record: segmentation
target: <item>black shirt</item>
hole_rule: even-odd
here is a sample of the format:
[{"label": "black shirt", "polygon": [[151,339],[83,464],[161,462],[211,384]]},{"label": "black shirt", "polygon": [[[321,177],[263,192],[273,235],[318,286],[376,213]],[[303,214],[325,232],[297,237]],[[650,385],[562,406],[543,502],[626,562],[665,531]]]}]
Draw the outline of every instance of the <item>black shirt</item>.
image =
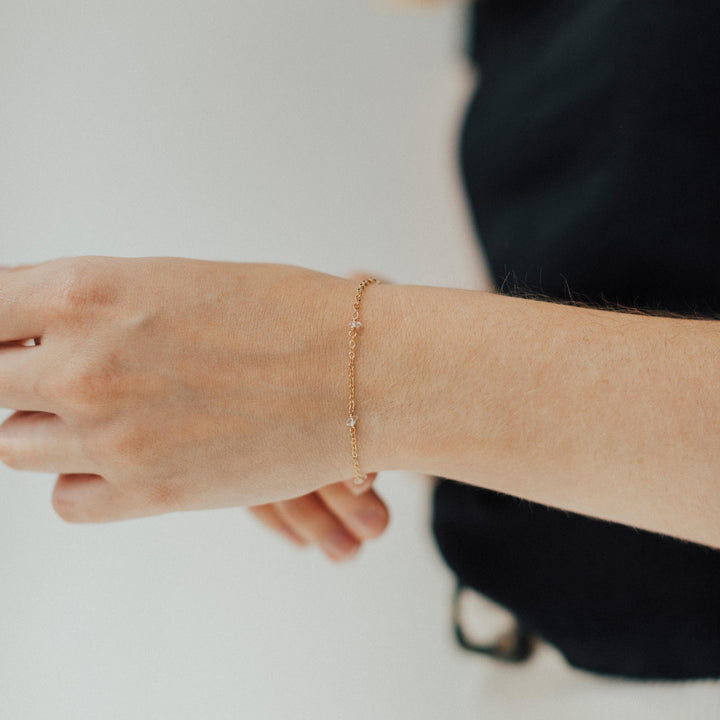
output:
[{"label": "black shirt", "polygon": [[[460,150],[461,170],[474,222],[499,291],[508,294],[536,292],[561,300],[571,298],[602,306],[607,302],[698,316],[720,316],[720,87],[720,4],[713,0],[491,0],[470,4],[469,56],[481,67],[478,86],[465,113]],[[669,537],[542,506],[502,494],[440,479],[435,490],[433,527],[441,552],[461,582],[510,608],[529,630],[556,646],[574,666],[597,672],[637,678],[677,679],[720,677],[720,551]]]}]

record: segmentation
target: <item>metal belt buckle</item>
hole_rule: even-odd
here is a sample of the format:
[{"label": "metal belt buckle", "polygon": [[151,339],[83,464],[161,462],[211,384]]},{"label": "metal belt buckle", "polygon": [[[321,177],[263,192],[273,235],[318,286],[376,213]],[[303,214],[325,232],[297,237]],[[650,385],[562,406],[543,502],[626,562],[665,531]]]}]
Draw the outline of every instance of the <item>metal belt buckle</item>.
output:
[{"label": "metal belt buckle", "polygon": [[[455,588],[452,604],[452,618],[456,640],[462,648],[469,651],[486,655],[505,662],[518,663],[527,660],[533,652],[534,638],[528,629],[524,627],[515,615],[505,608],[491,601],[459,581]],[[483,641],[479,641],[466,631],[463,621],[462,598],[473,597],[481,600],[487,606],[475,615],[491,621],[486,624],[493,626],[482,631]],[[493,639],[485,641],[485,636],[491,634]]]}]

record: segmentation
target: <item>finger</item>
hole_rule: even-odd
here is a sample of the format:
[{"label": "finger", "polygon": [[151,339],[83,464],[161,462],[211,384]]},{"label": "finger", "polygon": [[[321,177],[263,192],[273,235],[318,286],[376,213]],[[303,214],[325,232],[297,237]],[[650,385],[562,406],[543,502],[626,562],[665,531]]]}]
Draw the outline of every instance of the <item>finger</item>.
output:
[{"label": "finger", "polygon": [[19,272],[39,267],[41,263],[35,264],[18,264],[10,266],[6,265],[0,265],[0,271],[9,272]]},{"label": "finger", "polygon": [[366,478],[364,482],[358,482],[356,477],[350,480],[343,481],[347,489],[354,495],[360,495],[370,490],[377,476],[377,472],[373,472],[369,473],[366,473]]},{"label": "finger", "polygon": [[347,528],[356,536],[363,539],[375,538],[385,530],[389,522],[389,512],[385,504],[373,490],[358,496],[349,491],[345,482],[339,482],[323,488],[317,492],[324,503]]},{"label": "finger", "polygon": [[83,454],[79,438],[62,419],[55,415],[43,412],[18,411],[5,420],[0,426],[0,461],[15,469],[29,471],[63,473],[92,473],[98,470]]},{"label": "finger", "polygon": [[37,390],[39,379],[45,369],[47,354],[43,345],[27,347],[18,343],[10,343],[0,346],[0,407],[10,409],[16,409],[52,412],[55,408],[46,400],[40,397]]},{"label": "finger", "polygon": [[50,304],[43,301],[43,279],[45,275],[40,265],[25,265],[13,267],[0,273],[0,341],[5,342],[43,336],[46,329]]},{"label": "finger", "polygon": [[342,524],[315,493],[276,503],[274,507],[282,520],[307,541],[318,544],[328,557],[334,560],[344,560],[354,554],[359,549],[359,542]]},{"label": "finger", "polygon": [[290,526],[285,523],[274,508],[272,503],[267,505],[254,506],[249,508],[253,515],[269,528],[281,534],[294,543],[300,546],[307,546],[309,542],[296,533]]},{"label": "finger", "polygon": [[94,523],[109,522],[160,514],[168,511],[153,506],[148,502],[139,501],[138,497],[110,483],[102,476],[85,474],[63,474],[58,476],[52,495],[52,505],[57,514],[65,521],[75,523]]}]

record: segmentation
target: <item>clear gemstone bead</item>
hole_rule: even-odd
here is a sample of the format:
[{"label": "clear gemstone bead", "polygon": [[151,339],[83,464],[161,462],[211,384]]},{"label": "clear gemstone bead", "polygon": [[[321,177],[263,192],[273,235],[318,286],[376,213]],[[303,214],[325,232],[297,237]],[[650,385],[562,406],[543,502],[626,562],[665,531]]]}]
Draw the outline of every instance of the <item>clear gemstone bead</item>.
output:
[{"label": "clear gemstone bead", "polygon": [[364,474],[360,477],[355,476],[354,480],[354,484],[356,485],[360,485],[364,483],[367,479],[368,475]]},{"label": "clear gemstone bead", "polygon": [[358,328],[362,327],[362,323],[358,320],[354,320],[347,324],[349,325],[349,326],[354,328]]},{"label": "clear gemstone bead", "polygon": [[355,427],[355,425],[358,419],[358,415],[353,415],[348,418],[346,422],[346,426],[351,427]]}]

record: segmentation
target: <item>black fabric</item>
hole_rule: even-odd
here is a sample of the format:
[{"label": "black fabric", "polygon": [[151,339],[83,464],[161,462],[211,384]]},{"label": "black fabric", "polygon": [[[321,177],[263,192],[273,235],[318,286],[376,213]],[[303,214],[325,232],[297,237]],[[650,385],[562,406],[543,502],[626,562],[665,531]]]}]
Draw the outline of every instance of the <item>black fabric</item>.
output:
[{"label": "black fabric", "polygon": [[[470,5],[469,55],[479,64],[481,80],[465,114],[460,147],[461,171],[476,229],[500,293],[537,292],[559,299],[574,298],[601,305],[607,300],[631,306],[701,316],[720,316],[720,43],[720,2],[701,0],[687,3],[664,0],[493,0]],[[433,527],[441,552],[461,581],[513,610],[524,625],[560,649],[572,665],[591,671],[634,678],[677,679],[720,677],[720,551],[668,537],[549,508],[440,478],[435,492]]]}]

